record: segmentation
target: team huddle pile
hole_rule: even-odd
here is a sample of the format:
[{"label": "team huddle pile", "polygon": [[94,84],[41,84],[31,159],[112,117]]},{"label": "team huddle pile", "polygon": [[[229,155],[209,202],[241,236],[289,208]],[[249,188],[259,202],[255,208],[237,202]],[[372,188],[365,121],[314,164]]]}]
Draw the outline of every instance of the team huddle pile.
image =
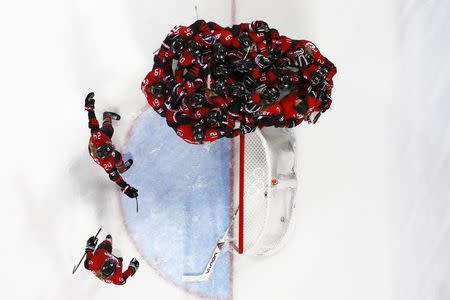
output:
[{"label": "team huddle pile", "polygon": [[214,141],[223,137],[233,137],[241,133],[248,133],[265,126],[286,127],[295,127],[305,120],[313,124],[331,106],[332,79],[336,72],[334,64],[322,55],[318,49],[312,42],[305,40],[294,40],[279,34],[277,30],[269,27],[265,21],[257,21],[226,27],[222,27],[216,23],[199,20],[189,26],[177,26],[166,37],[154,59],[154,65],[143,81],[141,87],[149,103],[158,114],[166,119],[167,123],[186,142],[197,144]]}]

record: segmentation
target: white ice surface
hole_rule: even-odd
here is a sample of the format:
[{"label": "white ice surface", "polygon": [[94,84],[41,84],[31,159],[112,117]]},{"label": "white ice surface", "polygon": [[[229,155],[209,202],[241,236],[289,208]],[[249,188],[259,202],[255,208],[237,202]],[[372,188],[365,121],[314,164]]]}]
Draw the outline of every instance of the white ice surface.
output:
[{"label": "white ice surface", "polygon": [[[300,196],[297,208],[297,229],[291,242],[276,256],[260,260],[241,258],[235,260],[234,299],[339,299],[450,300],[450,208],[449,113],[450,39],[449,2],[441,0],[379,1],[262,1],[237,0],[237,22],[262,18],[285,35],[313,40],[322,52],[337,65],[333,105],[316,126],[302,126],[298,128]],[[118,220],[118,203],[113,200],[111,184],[86,153],[88,134],[86,115],[82,108],[83,95],[92,90],[96,91],[99,109],[117,109],[123,116],[114,141],[120,145],[130,124],[145,104],[138,85],[151,65],[151,55],[173,24],[193,22],[193,1],[49,0],[37,1],[22,0],[2,3],[0,11],[0,32],[2,39],[0,62],[2,117],[0,121],[2,140],[1,152],[2,162],[1,182],[3,207],[0,211],[3,271],[0,276],[2,299],[189,299],[190,295],[166,282],[144,265],[124,287],[107,286],[82,269],[74,276],[69,272],[82,253],[86,238],[101,224],[115,236],[116,248],[127,262],[136,252]],[[198,1],[200,17],[226,24],[231,20],[229,1]]]}]

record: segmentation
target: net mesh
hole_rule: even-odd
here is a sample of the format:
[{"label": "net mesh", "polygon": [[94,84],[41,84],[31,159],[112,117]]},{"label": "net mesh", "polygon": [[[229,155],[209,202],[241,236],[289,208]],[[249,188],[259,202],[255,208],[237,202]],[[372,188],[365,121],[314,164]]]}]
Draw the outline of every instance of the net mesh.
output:
[{"label": "net mesh", "polygon": [[270,171],[270,167],[268,148],[265,140],[259,130],[255,132],[245,135],[244,172],[244,211],[244,221],[243,228],[240,229],[244,237],[244,246],[245,251],[249,252],[257,245],[263,234],[266,225],[270,202],[270,184],[271,180]]},{"label": "net mesh", "polygon": [[[234,174],[233,193],[235,210],[239,204],[239,219],[235,220],[233,235],[234,247],[237,252],[252,255],[268,255],[275,252],[282,246],[291,221],[296,185],[296,180],[286,187],[281,189],[278,188],[285,183],[284,177],[295,178],[294,167],[294,153],[291,142],[284,131],[269,132],[257,130],[255,132],[245,135],[244,140],[236,143],[233,147],[235,155],[233,161]],[[273,180],[278,184],[272,185]]]}]

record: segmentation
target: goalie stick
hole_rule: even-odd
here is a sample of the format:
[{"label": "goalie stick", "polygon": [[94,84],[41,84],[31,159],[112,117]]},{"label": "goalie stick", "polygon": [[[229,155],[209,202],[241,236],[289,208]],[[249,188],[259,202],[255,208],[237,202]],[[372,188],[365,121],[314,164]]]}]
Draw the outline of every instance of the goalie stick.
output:
[{"label": "goalie stick", "polygon": [[196,282],[207,281],[209,278],[222,251],[224,246],[228,239],[228,234],[234,222],[235,217],[239,209],[238,207],[234,213],[228,227],[222,236],[217,242],[211,257],[208,262],[205,269],[204,269],[203,273],[199,274],[186,274],[182,276],[182,281],[189,282]]}]

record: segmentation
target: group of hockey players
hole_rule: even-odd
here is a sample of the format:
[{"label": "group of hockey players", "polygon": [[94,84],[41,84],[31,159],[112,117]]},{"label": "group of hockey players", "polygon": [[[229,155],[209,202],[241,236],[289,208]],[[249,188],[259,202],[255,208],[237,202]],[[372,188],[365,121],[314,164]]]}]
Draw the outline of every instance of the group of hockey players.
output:
[{"label": "group of hockey players", "polygon": [[214,141],[223,137],[233,137],[241,133],[245,134],[266,126],[285,127],[295,127],[305,120],[313,124],[331,106],[332,79],[336,72],[334,64],[321,54],[319,50],[312,42],[305,40],[294,40],[282,35],[263,21],[257,21],[226,27],[222,27],[216,23],[199,20],[189,26],[177,26],[168,34],[154,58],[154,66],[142,82],[141,87],[149,104],[158,114],[166,119],[168,125],[182,138],[189,143],[198,144]]}]

